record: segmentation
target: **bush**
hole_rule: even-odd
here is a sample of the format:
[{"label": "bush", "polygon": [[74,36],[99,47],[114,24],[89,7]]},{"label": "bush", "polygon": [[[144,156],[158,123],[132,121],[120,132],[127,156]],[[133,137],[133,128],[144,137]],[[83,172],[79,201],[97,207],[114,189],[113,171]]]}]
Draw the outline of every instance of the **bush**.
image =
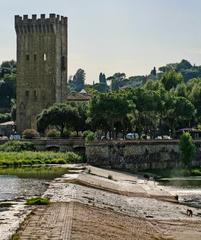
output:
[{"label": "bush", "polygon": [[60,135],[59,131],[58,131],[55,129],[50,129],[47,133],[47,137],[54,138],[61,136]]},{"label": "bush", "polygon": [[113,180],[113,176],[109,174],[108,177],[108,179]]},{"label": "bush", "polygon": [[17,166],[27,165],[42,164],[58,164],[75,163],[79,163],[83,162],[83,158],[77,154],[72,152],[61,153],[49,152],[38,152],[24,151],[22,152],[0,152],[0,166],[7,166],[5,167],[12,166]]},{"label": "bush", "polygon": [[87,142],[91,142],[95,140],[96,134],[94,132],[87,130],[89,131],[84,131],[83,136],[86,141]]},{"label": "bush", "polygon": [[34,197],[36,198],[27,199],[26,204],[29,205],[45,205],[49,204],[49,199],[48,198]]},{"label": "bush", "polygon": [[31,142],[19,141],[7,141],[9,142],[4,143],[6,144],[0,145],[0,151],[7,152],[16,152],[27,151],[31,151],[35,150],[34,146]]},{"label": "bush", "polygon": [[27,129],[23,131],[22,135],[24,139],[32,139],[38,137],[39,137],[39,133],[34,129]]}]

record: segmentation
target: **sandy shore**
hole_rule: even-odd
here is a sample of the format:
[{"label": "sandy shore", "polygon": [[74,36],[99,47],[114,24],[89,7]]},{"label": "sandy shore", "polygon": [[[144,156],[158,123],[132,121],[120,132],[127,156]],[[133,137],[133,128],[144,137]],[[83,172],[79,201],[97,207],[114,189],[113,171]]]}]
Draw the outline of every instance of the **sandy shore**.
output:
[{"label": "sandy shore", "polygon": [[[44,196],[50,198],[51,205],[39,208],[28,217],[18,232],[19,239],[23,240],[28,239],[53,239],[57,240],[61,239],[91,239],[95,240],[112,239],[138,239],[142,240],[151,239],[183,239],[185,240],[190,239],[194,240],[201,239],[201,210],[191,208],[194,214],[190,219],[186,214],[186,206],[176,203],[174,194],[170,192],[164,187],[158,186],[154,181],[147,181],[139,176],[96,168],[89,166],[89,170],[79,171],[75,174],[67,174],[61,178],[55,180],[50,185]],[[112,180],[108,179],[108,175],[112,176]]]}]

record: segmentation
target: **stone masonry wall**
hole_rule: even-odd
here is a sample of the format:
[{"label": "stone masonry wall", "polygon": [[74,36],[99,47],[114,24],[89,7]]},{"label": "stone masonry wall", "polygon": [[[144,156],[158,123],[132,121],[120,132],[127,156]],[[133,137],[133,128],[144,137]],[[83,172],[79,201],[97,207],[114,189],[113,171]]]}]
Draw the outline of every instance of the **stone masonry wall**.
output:
[{"label": "stone masonry wall", "polygon": [[[122,141],[114,142],[98,142],[86,145],[86,154],[89,164],[109,168],[124,170],[143,170],[148,169],[167,168],[171,168],[176,167],[180,165],[179,156],[179,146],[177,140],[166,141],[162,140],[163,141]],[[197,150],[195,158],[193,161],[193,166],[201,166],[201,141],[196,141]]]}]

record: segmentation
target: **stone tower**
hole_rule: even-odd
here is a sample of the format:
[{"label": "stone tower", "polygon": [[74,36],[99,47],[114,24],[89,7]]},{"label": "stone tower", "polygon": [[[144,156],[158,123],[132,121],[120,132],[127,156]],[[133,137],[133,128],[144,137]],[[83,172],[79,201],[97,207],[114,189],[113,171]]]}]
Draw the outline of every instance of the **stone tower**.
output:
[{"label": "stone tower", "polygon": [[20,16],[15,16],[15,28],[17,36],[17,101],[16,108],[17,106],[16,119],[17,131],[21,132],[25,129],[30,128],[36,128],[36,117],[43,109],[48,107],[57,102],[63,102],[66,96],[67,72],[67,17],[51,14],[46,19],[45,14],[41,14],[40,18],[37,18],[37,15],[32,15],[32,18],[28,18],[28,15]]}]

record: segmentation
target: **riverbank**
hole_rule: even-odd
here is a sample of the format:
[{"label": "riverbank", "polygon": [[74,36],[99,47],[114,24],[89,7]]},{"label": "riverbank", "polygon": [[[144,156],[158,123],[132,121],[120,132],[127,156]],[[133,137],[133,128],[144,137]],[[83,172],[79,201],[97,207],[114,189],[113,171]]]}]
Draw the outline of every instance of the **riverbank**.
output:
[{"label": "riverbank", "polygon": [[58,152],[37,152],[31,151],[11,152],[1,152],[0,150],[0,167],[12,167],[10,166],[19,167],[24,165],[49,164],[62,164],[79,163],[83,162],[83,158],[77,154],[73,152],[64,152],[66,153]]},{"label": "riverbank", "polygon": [[56,179],[50,185],[44,196],[50,198],[51,204],[47,206],[40,207],[30,215],[17,233],[18,239],[44,239],[44,235],[50,239],[90,239],[140,239],[144,240],[149,239],[201,239],[201,212],[199,209],[191,208],[193,212],[193,217],[189,218],[186,214],[187,207],[177,203],[170,202],[169,199],[174,199],[174,194],[172,194],[162,187],[157,185],[154,181],[148,181],[142,177],[130,174],[90,167],[85,171],[80,169],[75,174],[75,166],[73,169],[74,174],[66,174],[61,178]]}]

